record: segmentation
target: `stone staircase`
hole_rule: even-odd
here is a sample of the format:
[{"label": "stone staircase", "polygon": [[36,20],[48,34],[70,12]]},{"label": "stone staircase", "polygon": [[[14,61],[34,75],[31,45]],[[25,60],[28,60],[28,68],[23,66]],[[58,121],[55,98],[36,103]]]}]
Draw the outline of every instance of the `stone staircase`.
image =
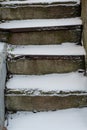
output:
[{"label": "stone staircase", "polygon": [[85,76],[85,51],[81,41],[82,37],[82,21],[80,17],[81,15],[81,5],[80,0],[49,0],[45,1],[39,0],[16,1],[0,2],[0,18],[1,22],[0,27],[0,41],[6,43],[7,43],[7,77],[5,91],[5,104],[7,116],[8,117],[10,111],[31,111],[35,112],[53,110],[64,109],[68,108],[87,107],[87,95],[86,82],[87,78]]}]

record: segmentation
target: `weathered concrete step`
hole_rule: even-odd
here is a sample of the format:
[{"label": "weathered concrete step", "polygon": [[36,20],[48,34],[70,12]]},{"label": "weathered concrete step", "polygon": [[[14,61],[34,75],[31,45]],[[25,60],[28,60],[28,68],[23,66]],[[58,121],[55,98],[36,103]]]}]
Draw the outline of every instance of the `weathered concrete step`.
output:
[{"label": "weathered concrete step", "polygon": [[58,73],[62,73],[76,71],[80,69],[85,70],[85,56],[41,56],[35,55],[37,56],[19,56],[15,58],[11,59],[8,58],[7,65],[8,71],[9,73],[18,74],[28,74],[26,75],[31,74],[29,75],[35,74],[39,75],[40,74]]},{"label": "weathered concrete step", "polygon": [[0,32],[2,35],[0,36],[0,40],[8,42],[12,44],[22,44],[20,45],[29,44],[59,44],[65,42],[73,42],[80,43],[81,39],[81,36],[82,22],[80,18],[68,18],[64,19],[52,19],[46,20],[48,19],[40,20],[42,19],[36,20],[27,20],[11,21],[4,23],[0,24]]},{"label": "weathered concrete step", "polygon": [[28,112],[21,111],[21,112],[18,111],[17,113],[13,113],[9,112],[8,114],[8,118],[7,120],[9,121],[8,126],[6,122],[6,125],[8,130],[19,130],[19,129],[23,130],[28,129],[33,130],[37,129],[35,130],[41,130],[42,128],[42,130],[46,129],[44,130],[50,129],[48,130],[53,130],[54,128],[58,130],[58,129],[61,130],[70,130],[72,127],[72,130],[86,130],[87,128],[87,122],[86,124],[87,119],[86,112],[87,114],[87,109],[86,107],[84,108],[77,108],[64,110],[60,110],[52,112],[53,111],[45,112],[40,112],[36,113]]},{"label": "weathered concrete step", "polygon": [[8,43],[7,48],[8,57],[11,58],[11,55],[13,59],[14,58],[18,56],[22,56],[26,55],[24,56],[33,55],[31,56],[35,55],[33,56],[37,55],[40,56],[38,55],[42,56],[40,55],[46,56],[44,55],[48,56],[47,55],[49,56],[52,55],[50,56],[55,55],[53,56],[57,55],[55,56],[60,55],[61,57],[61,55],[65,56],[64,55],[70,56],[68,55],[74,55],[72,56],[77,55],[84,55],[86,54],[85,51],[84,47],[80,45],[78,45],[75,43],[63,43],[60,45],[23,45],[25,46],[21,45],[16,46],[18,45],[9,45]]},{"label": "weathered concrete step", "polygon": [[76,107],[80,107],[87,106],[87,89],[86,85],[87,77],[83,76],[83,73],[79,73],[75,72],[77,73],[59,74],[55,74],[38,76],[32,75],[33,76],[15,75],[11,76],[6,85],[6,95],[5,93],[6,108],[9,110],[27,110],[32,111],[36,110],[37,111],[50,110],[54,110],[67,108]]},{"label": "weathered concrete step", "polygon": [[0,41],[0,129],[2,130],[2,129],[4,125],[4,91],[5,87],[6,73],[6,61],[5,63],[6,57],[6,44],[5,43],[1,43]]},{"label": "weathered concrete step", "polygon": [[80,4],[80,0],[20,0],[12,1],[14,0],[11,0],[2,2],[1,3],[3,6],[4,4],[7,5],[12,5],[16,4],[14,5],[23,4],[42,4],[40,3],[45,4],[52,4],[55,3],[53,4],[57,3],[62,4],[63,2],[63,4],[67,3],[74,4],[72,3],[76,4]]},{"label": "weathered concrete step", "polygon": [[80,1],[75,0],[75,1],[68,0],[67,2],[67,0],[63,1],[59,0],[55,0],[49,1],[50,0],[46,1],[16,1],[2,2],[0,5],[1,6],[0,9],[0,19],[3,20],[9,20],[26,19],[37,19],[56,18],[77,17],[81,15]]},{"label": "weathered concrete step", "polygon": [[46,45],[38,46],[40,45],[34,46],[14,46],[8,47],[8,51],[7,62],[8,71],[9,73],[20,74],[39,74],[56,73],[62,73],[67,72],[76,71],[80,69],[85,69],[85,52],[83,47],[78,45],[75,45],[75,43],[65,43],[61,45]]}]

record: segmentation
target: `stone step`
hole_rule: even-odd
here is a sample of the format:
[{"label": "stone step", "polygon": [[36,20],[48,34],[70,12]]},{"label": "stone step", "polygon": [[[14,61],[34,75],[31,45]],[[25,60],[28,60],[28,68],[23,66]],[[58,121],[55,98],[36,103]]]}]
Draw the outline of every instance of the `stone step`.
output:
[{"label": "stone step", "polygon": [[8,46],[7,66],[9,74],[10,73],[17,74],[31,74],[29,75],[36,74],[40,74],[57,73],[62,73],[76,71],[80,69],[86,70],[85,69],[85,51],[83,47],[74,43],[64,43],[60,45],[37,45],[19,46]]},{"label": "stone step", "polygon": [[17,113],[13,113],[9,112],[8,115],[8,122],[9,120],[8,127],[6,123],[6,125],[8,130],[19,130],[19,129],[23,130],[27,129],[34,130],[42,130],[40,129],[45,130],[43,129],[48,130],[46,129],[53,130],[55,128],[57,130],[70,130],[72,127],[72,130],[86,130],[87,128],[87,122],[86,124],[87,119],[86,112],[87,114],[87,109],[86,107],[84,108],[72,109],[62,110],[51,112],[53,111],[45,112],[40,112],[36,113],[28,112],[21,111],[21,112],[18,111]]},{"label": "stone step", "polygon": [[65,42],[73,42],[80,43],[81,41],[82,22],[80,18],[67,18],[63,19],[47,19],[41,20],[43,19],[29,20],[23,20],[11,21],[0,24],[0,32],[1,34],[0,39],[1,41],[5,41],[12,44],[21,45],[28,45],[35,44],[33,45],[44,44],[59,44]]},{"label": "stone step", "polygon": [[5,62],[6,56],[6,44],[0,42],[0,130],[2,130],[2,128],[4,124],[4,92],[6,77],[6,66]]},{"label": "stone step", "polygon": [[62,109],[76,107],[80,107],[87,106],[87,89],[86,85],[87,77],[84,76],[83,73],[73,72],[72,73],[62,74],[53,74],[37,76],[35,75],[27,75],[29,76],[23,75],[10,75],[8,80],[6,84],[6,89],[5,96],[6,106],[7,110],[15,111],[19,110],[30,111],[36,111],[53,110]]},{"label": "stone step", "polygon": [[14,1],[4,2],[0,3],[0,19],[3,20],[16,20],[21,19],[19,20],[24,19],[46,19],[63,18],[76,17],[81,16],[80,0],[67,0],[69,1],[65,0],[64,1],[58,0],[51,0],[51,1],[49,0],[45,1],[47,0],[42,1],[44,0],[30,0],[28,1]]}]

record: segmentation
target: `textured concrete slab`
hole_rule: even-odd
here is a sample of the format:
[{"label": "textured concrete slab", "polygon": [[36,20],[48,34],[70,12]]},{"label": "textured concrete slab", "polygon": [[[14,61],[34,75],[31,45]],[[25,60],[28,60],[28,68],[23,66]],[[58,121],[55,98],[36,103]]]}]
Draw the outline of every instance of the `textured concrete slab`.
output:
[{"label": "textured concrete slab", "polygon": [[65,42],[71,42],[80,43],[81,41],[81,29],[72,29],[72,27],[69,29],[67,28],[55,30],[54,29],[52,30],[47,30],[49,29],[46,30],[42,29],[44,30],[37,31],[23,32],[24,31],[20,32],[10,33],[9,32],[8,39],[7,41],[11,44],[20,45],[46,45],[55,44],[59,44]]},{"label": "textured concrete slab", "polygon": [[29,75],[34,74],[38,74],[36,75],[43,74],[58,73],[63,73],[76,71],[80,69],[86,70],[85,69],[84,56],[39,56],[35,55],[37,56],[20,56],[15,58],[9,59],[11,58],[8,58],[7,65],[8,71],[9,73],[18,74],[28,74],[26,75],[31,74]]},{"label": "textured concrete slab", "polygon": [[72,42],[79,43],[81,42],[82,22],[80,18],[73,18],[69,19],[65,18],[67,19],[62,19],[52,20],[54,19],[46,20],[48,19],[42,20],[24,20],[12,21],[0,24],[0,31],[2,35],[1,36],[1,41],[5,40],[7,42],[12,44],[21,45],[41,45],[54,44],[58,44],[66,42]]},{"label": "textured concrete slab", "polygon": [[37,111],[52,110],[62,109],[76,107],[82,107],[87,106],[87,87],[86,89],[87,83],[87,77],[84,76],[83,73],[79,73],[75,72],[77,73],[60,74],[42,75],[37,76],[35,75],[31,75],[26,76],[22,75],[13,75],[15,76],[10,75],[10,79],[8,79],[8,81],[6,85],[5,100],[6,98],[6,108],[9,110],[14,110],[12,111],[21,110],[33,111],[35,110]]},{"label": "textured concrete slab", "polygon": [[2,130],[2,129],[4,125],[4,108],[5,110],[4,101],[4,92],[5,86],[6,72],[6,61],[5,63],[6,55],[6,44],[5,43],[1,43],[0,41],[0,130]]},{"label": "textured concrete slab", "polygon": [[82,12],[83,26],[83,42],[86,52],[86,72],[87,70],[87,0],[82,0]]},{"label": "textured concrete slab", "polygon": [[59,96],[49,96],[49,94],[44,96],[32,96],[22,95],[12,94],[8,95],[8,93],[5,97],[6,101],[6,106],[7,110],[16,111],[20,110],[29,111],[35,111],[33,110],[40,111],[56,110],[61,109],[72,108],[83,107],[87,106],[87,93],[86,95],[82,94],[84,95],[77,95],[79,94],[73,95],[74,94],[63,96],[62,94]]},{"label": "textured concrete slab", "polygon": [[[79,17],[81,15],[80,6],[80,5],[71,4],[67,4],[66,2],[66,4],[62,3],[63,4],[59,4],[55,3],[57,4],[50,4],[42,5],[44,4],[34,5],[36,4],[32,5],[27,5],[29,4],[25,5],[21,4],[10,6],[2,5],[0,8],[0,19],[3,20],[14,20],[21,19],[19,20],[24,19],[45,19],[64,18],[75,17]],[[3,6],[7,6],[5,7],[3,7]]]}]

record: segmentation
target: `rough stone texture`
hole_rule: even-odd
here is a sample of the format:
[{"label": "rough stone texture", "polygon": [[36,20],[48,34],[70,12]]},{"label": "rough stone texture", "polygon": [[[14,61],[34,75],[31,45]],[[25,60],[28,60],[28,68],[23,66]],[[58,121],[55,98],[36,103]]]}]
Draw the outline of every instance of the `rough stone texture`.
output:
[{"label": "rough stone texture", "polygon": [[5,20],[26,19],[42,19],[51,18],[49,19],[55,18],[53,19],[58,18],[76,17],[80,16],[80,5],[75,5],[74,3],[72,7],[70,4],[64,4],[66,5],[62,4],[64,5],[54,4],[56,5],[25,5],[27,6],[19,5],[18,6],[16,5],[11,6],[10,4],[10,7],[1,7],[0,10],[0,17],[3,21],[3,19]]},{"label": "rough stone texture", "polygon": [[87,69],[87,0],[82,0],[82,12],[83,26],[83,40],[84,46],[86,50],[86,71]]},{"label": "rough stone texture", "polygon": [[6,32],[0,31],[0,42],[7,42],[8,34],[8,32]]},{"label": "rough stone texture", "polygon": [[84,56],[55,56],[57,57],[53,56],[41,56],[43,57],[39,56],[31,56],[31,57],[29,56],[25,57],[27,56],[23,57],[25,56],[21,57],[17,58],[19,57],[17,57],[10,60],[9,58],[7,62],[8,72],[16,74],[42,74],[57,73],[64,73],[68,72],[77,71],[79,69],[85,69]]},{"label": "rough stone texture", "polygon": [[[5,85],[6,73],[6,69],[5,56],[5,52],[1,52],[3,53],[0,53],[0,130],[4,130],[2,129],[4,125],[4,91]],[[6,50],[6,45],[3,47],[5,47],[4,50],[2,51],[6,51],[5,48]]]},{"label": "rough stone texture", "polygon": [[71,27],[65,27],[61,29],[60,28],[58,29],[52,29],[48,30],[48,29],[46,30],[42,29],[34,31],[33,29],[33,31],[25,32],[11,32],[9,35],[8,39],[8,43],[19,45],[32,45],[32,44],[36,45],[40,44],[38,45],[53,44],[58,44],[66,42],[71,42],[80,43],[81,41],[81,27],[78,27],[78,26],[75,28],[74,29],[71,25]]},{"label": "rough stone texture", "polygon": [[6,95],[6,108],[9,110],[18,111],[16,110],[20,111],[19,110],[23,111],[21,110],[28,111],[34,111],[34,110],[38,111],[42,111],[47,110],[45,111],[52,110],[62,109],[69,108],[79,107],[83,107],[87,106],[87,95],[75,95],[59,96],[27,96],[19,95],[21,96],[15,95]]}]

